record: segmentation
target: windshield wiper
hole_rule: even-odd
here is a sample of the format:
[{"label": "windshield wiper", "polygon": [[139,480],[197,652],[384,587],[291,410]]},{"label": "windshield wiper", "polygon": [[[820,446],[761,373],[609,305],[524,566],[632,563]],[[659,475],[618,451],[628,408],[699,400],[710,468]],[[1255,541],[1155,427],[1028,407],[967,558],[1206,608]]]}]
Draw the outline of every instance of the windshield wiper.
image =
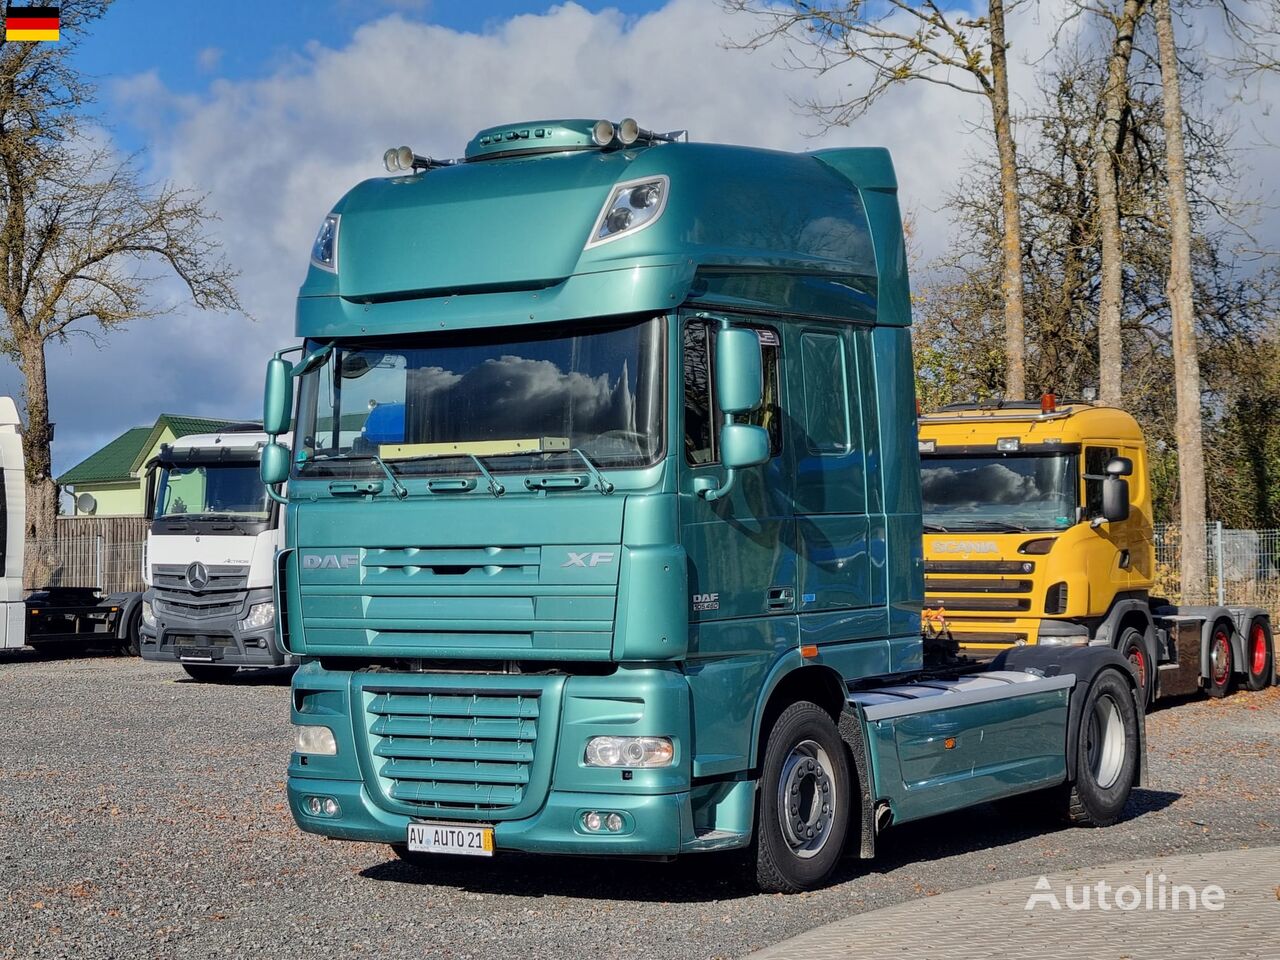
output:
[{"label": "windshield wiper", "polygon": [[614,484],[605,478],[594,462],[590,459],[586,453],[576,446],[573,451],[585,464],[598,490],[604,495],[612,493],[615,488]]},{"label": "windshield wiper", "polygon": [[923,528],[924,532],[935,533],[945,533],[949,532],[947,527],[935,523],[923,522]]},{"label": "windshield wiper", "polygon": [[468,453],[466,455],[475,465],[487,482],[489,490],[495,498],[499,498],[505,494],[505,486],[498,481],[496,479],[485,466],[478,456]]},{"label": "windshield wiper", "polygon": [[387,478],[391,485],[392,492],[397,499],[404,500],[408,495],[408,491],[390,468],[379,455],[372,453],[357,454],[353,453],[319,456],[314,457],[312,462],[342,460],[368,460],[376,464]]},{"label": "windshield wiper", "polygon": [[1026,525],[997,520],[982,520],[968,526],[954,528],[960,530],[1014,532],[1030,532],[1031,528]]}]

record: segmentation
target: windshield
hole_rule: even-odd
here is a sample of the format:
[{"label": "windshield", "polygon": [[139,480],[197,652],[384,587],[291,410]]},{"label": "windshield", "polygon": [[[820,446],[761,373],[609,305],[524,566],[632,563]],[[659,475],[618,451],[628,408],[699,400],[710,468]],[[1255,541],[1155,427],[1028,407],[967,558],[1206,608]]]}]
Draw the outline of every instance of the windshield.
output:
[{"label": "windshield", "polygon": [[962,530],[1049,530],[1066,528],[1074,522],[1076,503],[1076,458],[1074,454],[1030,455],[989,454],[985,455],[924,457],[921,464],[924,523],[927,532]]},{"label": "windshield", "polygon": [[[602,468],[648,465],[662,448],[662,319],[637,322],[458,332],[338,345],[317,369],[305,375],[300,389],[298,471],[301,476],[329,476],[381,469],[368,458],[378,456],[396,473],[475,472],[473,457],[501,459],[502,470],[581,469],[584,461],[576,449]],[[309,351],[323,346],[311,341]]]},{"label": "windshield", "polygon": [[157,518],[181,517],[187,519],[216,517],[221,518],[267,520],[270,507],[265,486],[261,482],[257,461],[230,464],[226,463],[202,465],[169,465],[162,468],[157,492],[155,514]]}]

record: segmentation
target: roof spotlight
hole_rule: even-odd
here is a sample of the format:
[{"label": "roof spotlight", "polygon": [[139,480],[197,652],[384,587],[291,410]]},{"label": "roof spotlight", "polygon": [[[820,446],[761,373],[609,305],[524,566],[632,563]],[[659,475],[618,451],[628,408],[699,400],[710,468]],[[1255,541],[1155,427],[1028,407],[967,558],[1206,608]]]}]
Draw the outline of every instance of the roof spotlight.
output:
[{"label": "roof spotlight", "polygon": [[413,151],[408,145],[403,145],[396,149],[396,158],[401,170],[413,170],[414,166],[415,156]]},{"label": "roof spotlight", "polygon": [[623,146],[629,146],[636,142],[640,135],[640,129],[636,120],[632,118],[625,118],[619,126],[617,133],[618,139]]},{"label": "roof spotlight", "polygon": [[383,158],[384,168],[389,172],[396,172],[399,168],[399,163],[396,148],[389,148],[384,154]]},{"label": "roof spotlight", "polygon": [[594,143],[598,146],[603,147],[608,145],[613,142],[616,133],[614,125],[611,121],[602,119],[596,122],[592,131],[592,138]]}]

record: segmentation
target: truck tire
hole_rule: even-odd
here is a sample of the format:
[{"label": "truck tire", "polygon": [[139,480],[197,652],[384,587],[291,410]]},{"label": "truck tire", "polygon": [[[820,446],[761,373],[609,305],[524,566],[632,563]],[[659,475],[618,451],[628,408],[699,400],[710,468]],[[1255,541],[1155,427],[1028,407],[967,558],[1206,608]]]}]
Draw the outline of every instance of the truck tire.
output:
[{"label": "truck tire", "polygon": [[140,656],[141,605],[139,605],[131,614],[125,628],[124,635],[118,649],[122,656]]},{"label": "truck tire", "polygon": [[205,664],[182,664],[183,668],[190,678],[199,682],[216,683],[226,682],[232,678],[238,670],[238,666],[224,666]]},{"label": "truck tire", "polygon": [[1133,691],[1127,679],[1114,669],[1107,669],[1098,674],[1087,693],[1076,743],[1076,778],[1067,791],[1066,815],[1070,823],[1079,826],[1109,826],[1118,820],[1128,799],[1138,771],[1139,750],[1138,715]]},{"label": "truck tire", "polygon": [[1144,712],[1148,711],[1154,698],[1154,686],[1155,680],[1154,663],[1142,632],[1131,626],[1122,631],[1116,648],[1132,665],[1138,678],[1142,701],[1141,705]]},{"label": "truck tire", "polygon": [[1251,621],[1246,638],[1245,656],[1246,660],[1245,667],[1246,684],[1249,690],[1258,691],[1266,688],[1273,682],[1274,672],[1274,655],[1273,640],[1269,620],[1262,616],[1255,616]]},{"label": "truck tire", "polygon": [[1234,654],[1231,639],[1232,624],[1226,620],[1220,620],[1214,624],[1210,639],[1208,672],[1206,690],[1209,697],[1222,698],[1230,694],[1233,688],[1235,676]]},{"label": "truck tire", "polygon": [[768,732],[758,794],[756,827],[752,845],[759,888],[765,892],[796,893],[822,886],[841,859],[849,822],[853,786],[846,749],[830,714],[812,702],[800,701],[783,710]]}]

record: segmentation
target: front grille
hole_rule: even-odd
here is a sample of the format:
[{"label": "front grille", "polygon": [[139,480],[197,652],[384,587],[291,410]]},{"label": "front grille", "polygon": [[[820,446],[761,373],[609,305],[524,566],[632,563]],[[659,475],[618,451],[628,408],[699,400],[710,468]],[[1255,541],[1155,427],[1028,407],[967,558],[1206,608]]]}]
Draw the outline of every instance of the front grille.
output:
[{"label": "front grille", "polygon": [[925,579],[925,590],[929,593],[946,590],[987,593],[1021,593],[1030,592],[1032,588],[1032,580],[995,578],[991,579],[966,579],[952,578],[950,579]]},{"label": "front grille", "polygon": [[1029,611],[1030,601],[1024,598],[944,596],[930,596],[927,602],[930,607],[942,607],[948,610],[992,611]]},{"label": "front grille", "polygon": [[366,687],[364,692],[374,770],[385,796],[423,812],[497,812],[516,806],[524,799],[534,755],[540,704],[538,690],[488,691],[478,695],[449,689],[433,690]]},{"label": "front grille", "polygon": [[1028,574],[1034,572],[1036,562],[1028,560],[965,560],[945,561],[935,560],[925,562],[925,572],[929,574],[940,573],[963,574]]},{"label": "front grille", "polygon": [[244,565],[207,565],[208,583],[200,590],[193,589],[187,579],[187,566],[178,564],[155,564],[152,569],[153,586],[155,591],[155,609],[158,614],[196,620],[236,615],[241,611],[247,596],[249,567]]}]

